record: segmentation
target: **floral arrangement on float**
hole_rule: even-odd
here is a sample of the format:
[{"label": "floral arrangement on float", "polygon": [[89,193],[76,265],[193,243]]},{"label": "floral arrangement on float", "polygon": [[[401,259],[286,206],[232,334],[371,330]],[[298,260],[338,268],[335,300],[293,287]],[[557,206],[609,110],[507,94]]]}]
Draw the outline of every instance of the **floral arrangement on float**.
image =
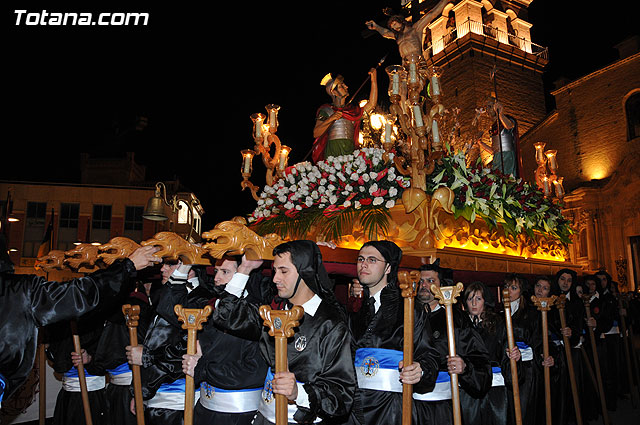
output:
[{"label": "floral arrangement on float", "polygon": [[[390,218],[389,209],[393,208],[401,197],[404,189],[410,186],[410,178],[398,174],[391,161],[387,161],[387,156],[384,150],[375,148],[363,148],[348,155],[328,158],[313,165],[308,162],[302,162],[286,168],[281,179],[270,186],[266,185],[260,194],[257,207],[248,219],[260,234],[275,233],[292,237],[299,237],[308,233],[313,227],[328,240],[337,240],[349,233],[354,223],[358,221],[367,235],[372,238],[387,231]],[[388,158],[393,160],[393,153],[389,153]]]},{"label": "floral arrangement on float", "polygon": [[[286,168],[281,179],[264,187],[259,197],[258,205],[248,219],[259,234],[276,233],[286,237],[300,237],[311,232],[322,235],[325,239],[337,241],[351,233],[354,223],[358,222],[369,239],[387,235],[391,218],[389,210],[402,203],[403,191],[410,187],[411,179],[400,174],[393,165],[393,152],[385,154],[385,150],[376,148],[363,148],[350,155],[331,157],[314,165],[306,161]],[[467,160],[463,152],[455,152],[445,143],[445,155],[436,162],[435,170],[427,180],[426,194],[431,195],[441,187],[448,187],[454,195],[451,209],[456,219],[462,217],[472,223],[481,218],[491,229],[502,228],[506,235],[534,237],[534,232],[543,232],[558,240],[564,245],[569,243],[572,230],[568,221],[562,215],[560,208],[538,188],[524,181],[483,167],[480,161],[473,167],[467,166]]]},{"label": "floral arrangement on float", "polygon": [[521,178],[517,179],[510,175],[505,175],[498,170],[484,168],[480,158],[472,168],[467,165],[467,159],[463,152],[451,152],[449,145],[445,144],[447,155],[437,162],[431,179],[427,179],[427,192],[431,193],[443,186],[450,188],[455,196],[451,208],[456,218],[463,217],[472,223],[477,219],[483,219],[490,228],[502,227],[506,235],[516,236],[524,233],[533,238],[536,231],[546,233],[561,241],[564,245],[568,245],[573,231],[568,220],[562,214],[560,205],[545,195],[543,191],[536,186],[525,181]]}]

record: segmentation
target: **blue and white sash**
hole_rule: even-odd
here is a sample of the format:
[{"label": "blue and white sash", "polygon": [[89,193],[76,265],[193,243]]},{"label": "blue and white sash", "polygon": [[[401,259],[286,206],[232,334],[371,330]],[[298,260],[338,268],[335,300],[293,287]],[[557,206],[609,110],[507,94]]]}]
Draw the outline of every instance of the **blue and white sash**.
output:
[{"label": "blue and white sash", "polygon": [[[81,392],[77,367],[73,367],[63,375],[62,382],[62,386],[65,391],[72,392]],[[89,391],[96,391],[105,388],[105,382],[106,384],[105,376],[95,376],[88,373],[85,368],[84,374],[88,392]]]},{"label": "blue and white sash", "polygon": [[244,413],[258,410],[259,405],[263,388],[246,389],[236,390],[227,390],[211,386],[207,383],[203,382],[200,388],[200,403],[209,410],[224,413]]},{"label": "blue and white sash", "polygon": [[3,399],[6,386],[6,380],[2,374],[0,372],[0,406]]},{"label": "blue and white sash", "polygon": [[[264,418],[273,423],[276,423],[275,412],[275,399],[272,387],[272,381],[275,375],[269,367],[266,377],[264,386],[262,390],[258,410]],[[295,422],[293,417],[298,409],[297,404],[288,404],[288,422]],[[319,423],[322,419],[320,418],[316,418],[313,423]]]},{"label": "blue and white sash", "polygon": [[534,356],[533,355],[533,349],[525,343],[523,342],[516,342],[516,346],[520,349],[521,355],[521,361],[529,361],[533,360]]},{"label": "blue and white sash", "polygon": [[[145,402],[146,406],[150,408],[161,408],[173,410],[184,410],[185,400],[185,385],[186,381],[184,377],[168,384],[162,384],[153,398]],[[199,398],[200,394],[199,390],[196,390],[194,400],[195,403]]]},{"label": "blue and white sash", "polygon": [[504,380],[504,378],[501,372],[501,368],[499,367],[492,367],[492,375],[493,373],[492,382],[492,387],[503,386],[505,385]]},{"label": "blue and white sash", "polygon": [[614,320],[612,326],[608,331],[603,334],[602,338],[604,338],[604,335],[619,334],[620,332],[618,322],[617,320]]},{"label": "blue and white sash", "polygon": [[358,382],[358,387],[362,389],[378,390],[379,391],[402,392],[402,384],[400,381],[398,364],[403,360],[403,352],[396,350],[377,348],[361,348],[356,351],[354,363]]},{"label": "blue and white sash", "polygon": [[447,372],[439,371],[435,386],[433,391],[424,394],[420,394],[415,392],[413,394],[413,399],[417,400],[428,401],[438,401],[447,400],[451,399],[451,383],[450,374]]},{"label": "blue and white sash", "polygon": [[131,384],[132,380],[132,373],[128,363],[126,362],[113,369],[107,369],[107,371],[110,375],[110,384],[123,386],[127,386]]}]

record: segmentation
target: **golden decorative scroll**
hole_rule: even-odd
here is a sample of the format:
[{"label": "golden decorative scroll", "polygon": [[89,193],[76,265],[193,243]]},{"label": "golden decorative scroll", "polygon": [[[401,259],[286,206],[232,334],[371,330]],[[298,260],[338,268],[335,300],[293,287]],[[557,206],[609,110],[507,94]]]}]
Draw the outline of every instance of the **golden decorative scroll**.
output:
[{"label": "golden decorative scroll", "polygon": [[118,259],[126,258],[137,249],[141,247],[139,244],[125,237],[115,237],[105,244],[99,246],[99,252],[98,256],[105,264],[110,265]]},{"label": "golden decorative scroll", "polygon": [[218,224],[210,231],[203,233],[202,238],[213,241],[205,244],[203,248],[208,251],[209,255],[214,258],[219,258],[226,254],[237,255],[244,253],[250,260],[264,259],[273,260],[272,250],[278,245],[284,242],[281,237],[275,234],[269,234],[264,236],[260,236],[251,230],[245,224],[242,218],[229,221],[225,221]]},{"label": "golden decorative scroll", "polygon": [[81,266],[90,267],[95,267],[98,259],[98,246],[87,243],[77,244],[75,248],[64,252],[65,258],[64,263],[70,267],[78,270]]},{"label": "golden decorative scroll", "polygon": [[246,226],[242,218],[219,223],[211,231],[203,233],[203,238],[212,241],[200,246],[189,242],[180,236],[172,232],[159,232],[154,237],[139,244],[125,237],[115,237],[105,244],[98,246],[87,244],[81,244],[76,248],[65,252],[55,249],[37,260],[36,266],[44,271],[61,270],[68,268],[76,270],[83,266],[97,267],[111,264],[117,260],[124,259],[141,246],[153,245],[162,248],[155,254],[165,259],[174,260],[180,259],[186,264],[213,265],[216,259],[220,258],[226,254],[237,255],[246,254],[248,258],[252,260],[260,259],[273,260],[272,250],[284,240],[276,234],[260,236]]}]

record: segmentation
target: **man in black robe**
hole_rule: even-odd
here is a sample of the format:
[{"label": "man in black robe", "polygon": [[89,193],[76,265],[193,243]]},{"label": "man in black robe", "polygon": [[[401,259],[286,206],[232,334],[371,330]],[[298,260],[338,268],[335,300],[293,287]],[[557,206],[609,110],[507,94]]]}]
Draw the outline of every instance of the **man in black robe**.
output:
[{"label": "man in black robe", "polygon": [[[141,345],[126,347],[128,363],[141,365],[142,396],[145,401],[145,423],[150,425],[159,424],[181,424],[184,416],[185,392],[186,379],[182,369],[182,355],[184,354],[187,341],[187,332],[183,330],[173,310],[175,304],[171,289],[176,286],[184,288],[187,293],[185,304],[206,303],[212,296],[212,280],[207,278],[206,269],[200,266],[185,265],[178,261],[176,262],[166,262],[161,269],[163,285],[159,291],[154,319],[148,329]],[[133,402],[130,410],[135,411]]]},{"label": "man in black robe", "polygon": [[34,363],[37,345],[38,328],[44,326],[78,317],[92,310],[106,298],[113,296],[121,290],[121,286],[129,281],[136,271],[161,260],[153,254],[159,249],[150,246],[140,248],[132,253],[128,259],[116,262],[109,267],[95,272],[85,277],[76,278],[66,282],[50,282],[41,276],[33,275],[18,275],[13,273],[13,265],[8,255],[4,237],[0,236],[0,336],[0,402],[13,394],[26,379]]},{"label": "man in black robe", "polygon": [[448,286],[452,286],[452,282],[444,279],[444,269],[439,266],[439,259],[432,264],[426,264],[420,267],[420,283],[416,297],[417,301],[427,312],[432,333],[432,341],[440,353],[440,368],[434,391],[424,394],[414,393],[414,399],[421,418],[425,419],[431,423],[448,424],[452,423],[451,386],[450,373],[458,374],[458,380],[461,393],[465,392],[476,398],[484,397],[491,387],[492,379],[492,372],[487,350],[480,336],[473,327],[468,315],[461,311],[458,303],[453,305],[453,312],[456,352],[456,356],[450,357],[448,353],[448,341],[446,315],[445,309],[431,291],[431,284],[440,287],[442,281]]},{"label": "man in black robe", "polygon": [[[218,327],[212,321],[207,321],[198,335],[197,350],[196,355],[183,354],[183,373],[193,377],[196,387],[200,387],[200,397],[194,411],[194,425],[200,425],[215,423],[234,425],[250,425],[257,411],[267,371],[267,365],[261,355],[258,340],[243,339],[226,332]],[[243,272],[241,257],[224,257],[216,262],[214,297],[207,302],[215,309],[219,303],[226,286],[236,272]],[[260,270],[256,270],[250,275],[245,296],[249,303],[261,304],[263,298],[259,286],[263,279]],[[184,288],[176,287],[182,290],[182,295],[178,292],[174,293],[175,303],[181,304],[186,294]],[[203,308],[205,305],[184,305],[189,308]]]},{"label": "man in black robe", "polygon": [[[350,424],[379,424],[398,423],[402,415],[402,383],[412,384],[414,392],[423,394],[433,390],[438,375],[439,363],[439,353],[431,343],[429,325],[425,310],[417,306],[415,311],[414,344],[414,363],[410,365],[402,365],[404,322],[403,300],[397,282],[397,272],[403,253],[397,245],[389,241],[371,241],[363,244],[357,259],[357,270],[359,283],[363,286],[362,305],[360,309],[349,312],[349,326],[353,336],[352,347],[358,381],[358,389],[356,393],[356,403],[349,420]],[[421,419],[414,405],[413,412],[414,423],[418,423]]]},{"label": "man in black robe", "polygon": [[[275,349],[274,338],[269,336],[258,313],[259,305],[251,303],[241,296],[248,278],[247,271],[238,271],[227,285],[228,296],[221,300],[212,316],[213,322],[246,339],[259,338],[261,352],[269,367],[258,412],[254,421],[254,425],[275,424],[275,394],[285,395],[289,401],[288,408],[288,423],[339,423],[347,417],[352,406],[356,381],[350,349],[351,338],[345,319],[344,311],[335,298],[332,284],[322,263],[322,257],[316,242],[301,240],[280,244],[274,249],[273,278],[278,294],[274,301],[284,301],[284,309],[296,304],[304,308],[304,317],[300,319],[295,335],[289,339],[287,348],[288,372],[273,373],[275,366]],[[262,262],[244,262],[252,265],[249,269],[258,267]]]}]

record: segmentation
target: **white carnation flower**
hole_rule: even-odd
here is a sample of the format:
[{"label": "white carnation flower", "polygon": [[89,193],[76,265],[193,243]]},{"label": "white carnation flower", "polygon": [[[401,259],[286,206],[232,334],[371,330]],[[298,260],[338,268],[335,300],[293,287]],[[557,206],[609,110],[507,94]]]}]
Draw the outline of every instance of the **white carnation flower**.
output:
[{"label": "white carnation flower", "polygon": [[375,197],[373,201],[373,205],[378,206],[376,205],[381,205],[384,201],[385,200],[381,197]]}]

